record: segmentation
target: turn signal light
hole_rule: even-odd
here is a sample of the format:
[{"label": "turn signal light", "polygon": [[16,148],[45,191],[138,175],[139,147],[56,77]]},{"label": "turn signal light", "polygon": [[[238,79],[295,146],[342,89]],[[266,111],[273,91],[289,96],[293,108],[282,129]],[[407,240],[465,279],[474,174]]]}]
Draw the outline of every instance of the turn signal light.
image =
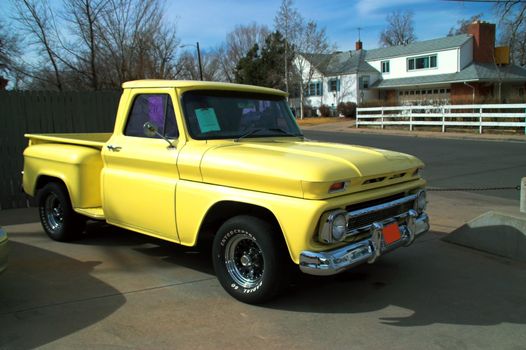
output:
[{"label": "turn signal light", "polygon": [[329,193],[334,192],[341,191],[345,189],[346,183],[344,182],[337,182],[333,184],[332,184],[329,189]]}]

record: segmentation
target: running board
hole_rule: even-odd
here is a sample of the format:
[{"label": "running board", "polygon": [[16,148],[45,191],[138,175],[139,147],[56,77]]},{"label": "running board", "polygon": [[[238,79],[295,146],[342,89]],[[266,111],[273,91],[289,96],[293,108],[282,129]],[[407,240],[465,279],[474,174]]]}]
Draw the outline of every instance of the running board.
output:
[{"label": "running board", "polygon": [[95,208],[74,208],[75,212],[76,212],[82,215],[87,216],[93,219],[98,220],[105,220],[105,216],[102,207],[97,207]]}]

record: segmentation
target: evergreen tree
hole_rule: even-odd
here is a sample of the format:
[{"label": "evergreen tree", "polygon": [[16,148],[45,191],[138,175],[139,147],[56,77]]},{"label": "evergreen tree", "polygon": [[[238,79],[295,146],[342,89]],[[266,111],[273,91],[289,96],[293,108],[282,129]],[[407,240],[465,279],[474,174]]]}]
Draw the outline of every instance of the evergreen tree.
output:
[{"label": "evergreen tree", "polygon": [[[249,52],[238,63],[235,74],[235,81],[238,83],[255,85],[269,87],[284,90],[286,86],[284,78],[285,46],[285,40],[279,31],[270,34],[266,37],[264,46],[261,50],[256,43]],[[293,55],[289,44],[288,56],[287,60],[290,65]]]}]

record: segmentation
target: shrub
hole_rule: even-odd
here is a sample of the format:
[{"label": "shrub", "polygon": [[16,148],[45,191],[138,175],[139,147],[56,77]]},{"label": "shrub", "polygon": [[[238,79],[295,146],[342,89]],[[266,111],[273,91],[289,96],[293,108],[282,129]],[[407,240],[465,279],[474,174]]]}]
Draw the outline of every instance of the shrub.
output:
[{"label": "shrub", "polygon": [[356,110],[357,106],[356,103],[352,102],[342,102],[338,104],[337,109],[338,113],[346,117],[355,118],[356,116]]},{"label": "shrub", "polygon": [[331,117],[331,108],[329,106],[325,105],[322,104],[319,108],[320,116],[323,117]]},{"label": "shrub", "polygon": [[[307,105],[303,105],[303,118],[308,118],[310,117],[317,116],[316,113],[315,108],[313,111],[313,108],[311,106]],[[300,112],[298,109],[297,113],[298,117],[302,117],[300,116]]]}]

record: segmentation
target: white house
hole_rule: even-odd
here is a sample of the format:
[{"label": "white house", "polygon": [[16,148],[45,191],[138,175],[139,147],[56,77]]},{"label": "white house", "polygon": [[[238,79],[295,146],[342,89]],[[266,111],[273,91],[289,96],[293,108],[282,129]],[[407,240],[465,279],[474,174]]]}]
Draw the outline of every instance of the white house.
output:
[{"label": "white house", "polygon": [[408,45],[364,50],[360,41],[356,42],[356,50],[323,55],[303,54],[296,59],[295,64],[302,74],[305,82],[310,81],[304,94],[307,105],[318,107],[322,104],[335,107],[340,102],[354,102],[359,103],[377,100],[401,104],[416,104],[470,102],[483,99],[511,99],[524,97],[526,78],[526,70],[509,63],[509,48],[495,48],[495,24],[477,21],[471,24],[468,29],[468,34],[464,34],[417,42]]}]

